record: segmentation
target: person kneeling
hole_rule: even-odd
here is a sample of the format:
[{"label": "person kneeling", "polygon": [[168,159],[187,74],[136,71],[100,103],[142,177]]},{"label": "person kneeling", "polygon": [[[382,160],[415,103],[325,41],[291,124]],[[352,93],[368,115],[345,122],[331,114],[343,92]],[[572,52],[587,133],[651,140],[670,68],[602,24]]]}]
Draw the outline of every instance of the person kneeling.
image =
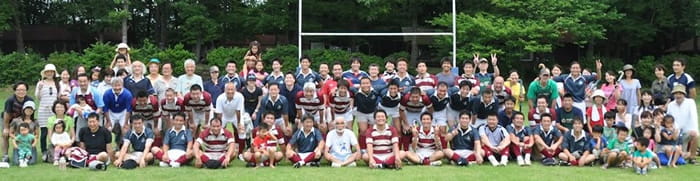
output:
[{"label": "person kneeling", "polygon": [[192,132],[191,130],[186,128],[185,123],[185,114],[181,112],[176,113],[172,122],[173,127],[164,135],[163,146],[162,148],[157,147],[153,147],[151,151],[160,162],[159,165],[162,167],[166,167],[170,166],[174,168],[180,167],[182,164],[186,164],[193,157],[192,148],[193,143]]},{"label": "person kneeling", "polygon": [[225,168],[229,165],[231,158],[235,153],[236,144],[232,133],[224,128],[222,124],[222,120],[218,118],[214,118],[209,121],[209,127],[201,132],[199,136],[194,143],[193,146],[195,158],[195,167],[199,168],[204,167],[212,169]]},{"label": "person kneeling", "polygon": [[316,167],[320,166],[319,161],[322,155],[321,154],[322,149],[324,146],[324,142],[322,134],[319,130],[314,127],[314,118],[310,115],[305,115],[302,121],[303,128],[298,130],[293,136],[287,145],[286,153],[286,157],[293,163],[295,168],[299,168],[306,164]]}]

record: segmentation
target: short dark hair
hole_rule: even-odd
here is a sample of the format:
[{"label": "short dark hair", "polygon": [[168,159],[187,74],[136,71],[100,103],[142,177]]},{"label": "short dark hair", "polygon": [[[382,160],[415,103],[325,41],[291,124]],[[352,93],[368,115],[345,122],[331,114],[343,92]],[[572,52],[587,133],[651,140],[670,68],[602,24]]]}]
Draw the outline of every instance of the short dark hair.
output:
[{"label": "short dark hair", "polygon": [[593,127],[592,130],[593,133],[603,133],[603,129],[604,130],[602,126],[598,125],[597,125]]},{"label": "short dark hair", "polygon": [[433,118],[433,117],[432,113],[427,112],[423,112],[425,113],[422,113],[420,117],[422,121],[422,117],[425,116],[429,116],[432,120]]},{"label": "short dark hair", "polygon": [[311,62],[311,58],[305,55],[303,56],[299,59],[299,63],[300,62],[304,60],[309,60],[307,61]]},{"label": "short dark hair", "polygon": [[136,95],[137,95],[137,98],[148,98],[149,94],[145,91],[141,90],[142,91],[138,91]]},{"label": "short dark hair", "polygon": [[190,91],[202,91],[202,87],[198,84],[194,84],[190,87]]},{"label": "short dark hair", "polygon": [[337,81],[337,88],[343,87],[348,88],[349,88],[349,83],[343,79],[344,80]]},{"label": "short dark hair", "polygon": [[360,57],[354,56],[350,58],[350,62],[352,63],[357,62],[361,64],[362,64],[362,59]]},{"label": "short dark hair", "polygon": [[482,93],[482,95],[487,95],[485,94],[492,95],[493,94],[493,90],[489,88],[486,88]]},{"label": "short dark hair", "polygon": [[470,65],[471,67],[475,67],[475,64],[470,60],[465,60],[463,66],[461,67],[467,66],[465,65]]},{"label": "short dark hair", "polygon": [[390,79],[387,85],[387,87],[394,86],[400,87],[399,86],[399,81],[396,79]]},{"label": "short dark hair", "polygon": [[544,117],[549,117],[551,121],[551,119],[553,119],[552,115],[548,113],[544,113],[540,115],[540,118],[543,120]]},{"label": "short dark hair", "polygon": [[271,125],[265,124],[259,124],[258,126],[258,130],[269,130],[270,126]]},{"label": "short dark hair", "polygon": [[521,117],[525,118],[524,114],[518,111],[515,111],[515,113],[513,117],[514,119],[515,117],[516,116],[523,116]]},{"label": "short dark hair", "polygon": [[58,105],[63,105],[64,107],[64,115],[68,109],[68,107],[67,102],[60,100],[55,100],[51,108],[52,113],[56,114],[55,107]]},{"label": "short dark hair", "polygon": [[487,117],[492,117],[490,116],[497,117],[498,117],[498,114],[495,112],[489,112],[488,114],[487,112]]},{"label": "short dark hair", "polygon": [[515,98],[511,96],[508,96],[504,98],[503,102],[505,103],[506,102],[510,102],[508,101],[515,103],[516,102]]},{"label": "short dark hair", "polygon": [[470,112],[465,110],[465,111],[460,112],[459,117],[461,117],[465,115],[469,116],[470,118],[471,116]]},{"label": "short dark hair", "polygon": [[441,60],[441,65],[448,63],[448,64],[452,65],[451,59],[452,61],[451,57],[443,57]]},{"label": "short dark hair", "polygon": [[418,87],[412,87],[410,91],[410,94],[413,95],[417,94],[420,95],[421,93],[421,89]]},{"label": "short dark hair", "polygon": [[99,116],[96,112],[92,112],[88,114],[87,119],[92,119],[90,118],[98,119],[99,117]]},{"label": "short dark hair", "polygon": [[379,113],[381,113],[385,115],[386,117],[387,115],[386,111],[382,110],[383,109],[378,109],[378,110],[374,112],[373,117],[376,118]]},{"label": "short dark hair", "polygon": [[186,118],[186,114],[183,112],[176,112],[175,114],[174,112],[173,118],[178,117],[182,117],[183,119]]},{"label": "short dark hair", "polygon": [[576,124],[577,122],[581,124],[583,124],[583,119],[579,116],[574,116],[573,119],[573,124]]},{"label": "short dark hair", "polygon": [[138,120],[143,121],[145,121],[145,117],[139,114],[135,114],[137,115],[132,115],[130,118],[129,123],[133,123],[133,122]]},{"label": "short dark hair", "polygon": [[637,140],[638,143],[639,144],[643,147],[648,147],[649,145],[649,141],[650,143],[649,139],[648,139],[644,137],[639,137],[641,138],[637,138],[636,142]]},{"label": "short dark hair", "polygon": [[85,73],[81,73],[77,75],[77,78],[84,77],[88,78],[89,79],[91,78]]},{"label": "short dark hair", "polygon": [[674,59],[673,62],[678,62],[683,66],[685,66],[687,64],[687,60],[684,58],[679,58],[681,57]]},{"label": "short dark hair", "polygon": [[573,94],[569,93],[566,93],[566,95],[565,93],[562,99],[562,100],[568,98],[572,99],[572,101],[574,97]]},{"label": "short dark hair", "polygon": [[231,64],[237,65],[237,64],[233,59],[229,59],[226,64],[226,65]]},{"label": "short dark hair", "polygon": [[211,125],[215,122],[217,122],[221,124],[222,122],[222,120],[215,116],[214,118],[210,119],[209,124]]},{"label": "short dark hair", "polygon": [[21,122],[23,123],[20,123],[19,127],[22,128],[27,128],[28,129],[29,128],[29,124],[25,122]]},{"label": "short dark hair", "polygon": [[17,82],[13,85],[13,91],[17,91],[16,90],[20,85],[24,85],[27,90],[29,87],[27,83],[23,81],[19,81]]},{"label": "short dark hair", "polygon": [[604,115],[604,119],[615,119],[616,115],[615,116],[615,112],[609,111],[610,112],[606,112]]}]

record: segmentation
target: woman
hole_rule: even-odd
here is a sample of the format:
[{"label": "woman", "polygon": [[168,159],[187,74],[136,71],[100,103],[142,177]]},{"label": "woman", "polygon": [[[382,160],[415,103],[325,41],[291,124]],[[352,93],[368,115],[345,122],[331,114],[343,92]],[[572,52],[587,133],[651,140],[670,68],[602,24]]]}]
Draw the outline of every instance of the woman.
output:
[{"label": "woman", "polygon": [[[554,78],[560,76],[561,76],[563,68],[560,65],[556,64],[552,67],[551,72],[551,77]],[[565,95],[566,93],[565,91],[563,82],[556,82],[558,91],[559,91],[559,95]],[[557,108],[561,106],[561,97],[561,96],[556,99],[557,104],[556,106]]]},{"label": "woman", "polygon": [[504,83],[505,87],[506,87],[511,90],[511,95],[515,98],[516,102],[515,103],[516,107],[514,109],[517,111],[521,111],[520,101],[525,101],[526,90],[525,92],[524,86],[520,83],[519,75],[517,71],[516,70],[512,70],[509,75],[511,76],[507,79],[509,80]]},{"label": "woman", "polygon": [[98,66],[97,66],[93,68],[92,67],[90,76],[91,78],[90,87],[94,89],[96,89],[99,87],[101,74],[101,68]]},{"label": "woman", "polygon": [[602,84],[600,89],[603,91],[606,98],[605,108],[610,111],[612,111],[616,109],[616,103],[621,94],[621,90],[616,80],[617,75],[616,75],[614,71],[608,71],[605,75],[605,83]]},{"label": "woman", "polygon": [[[56,69],[55,65],[51,64],[47,64],[41,72],[42,79],[37,84],[35,90],[35,96],[39,103],[37,121],[40,127],[40,146],[42,153],[45,153],[47,149],[46,140],[48,134],[47,121],[50,116],[52,116],[51,107],[55,101],[59,98],[59,83],[54,79],[56,76]],[[42,158],[43,161],[46,161],[48,157],[46,156],[49,154],[44,154]]]},{"label": "woman", "polygon": [[77,65],[74,71],[74,75],[71,77],[77,78],[70,81],[70,86],[73,87],[79,87],[77,79],[78,75],[87,73],[86,72],[86,68],[82,65]]},{"label": "woman", "polygon": [[176,90],[177,90],[177,80],[172,74],[173,70],[172,67],[172,63],[163,63],[161,68],[162,70],[162,75],[161,79],[157,80],[154,87],[155,91],[158,96],[159,100],[165,99],[166,90],[170,88]]},{"label": "woman", "polygon": [[[4,113],[3,111],[4,117],[4,122],[8,122],[11,120],[21,116],[23,113],[23,107],[25,103],[30,101],[33,102],[33,100],[31,97],[27,96],[28,84],[20,81],[20,82],[14,84],[12,88],[14,94],[5,100],[5,104]],[[10,135],[10,130],[7,124],[3,129],[3,142],[2,140],[3,156],[1,162],[9,162],[8,151],[8,142]]]},{"label": "woman", "polygon": [[267,77],[268,73],[264,71],[264,65],[263,61],[256,61],[255,64],[255,69],[252,71],[248,73],[251,74],[255,75],[256,79],[256,83],[257,87],[261,87],[263,86],[262,81]]},{"label": "woman", "polygon": [[634,109],[638,106],[641,96],[641,85],[638,79],[633,78],[635,71],[632,65],[628,64],[623,67],[624,75],[624,79],[620,81],[620,85],[622,89],[621,98],[626,100],[628,104],[627,107],[627,113],[634,113]]},{"label": "woman", "polygon": [[148,72],[150,72],[149,76],[148,74],[148,79],[149,79],[153,87],[155,87],[156,82],[160,79],[162,78],[162,77],[159,72],[160,66],[160,60],[156,58],[151,58],[148,64]]},{"label": "woman", "polygon": [[101,96],[105,91],[106,91],[112,88],[111,81],[113,77],[115,74],[113,70],[111,69],[104,69],[102,74],[100,80],[102,80],[98,86],[98,88],[96,89]]},{"label": "woman", "polygon": [[125,79],[124,82],[124,88],[128,89],[131,93],[136,94],[137,94],[142,91],[146,92],[150,95],[156,94],[155,93],[152,86],[151,81],[144,76],[145,72],[145,66],[142,62],[138,61],[134,61],[136,62],[133,62],[132,67],[133,74]]},{"label": "woman", "polygon": [[652,95],[653,95],[655,99],[669,99],[671,96],[671,89],[668,85],[667,79],[665,75],[666,67],[662,64],[657,64],[655,67],[655,72],[656,80],[653,81],[651,88]]}]

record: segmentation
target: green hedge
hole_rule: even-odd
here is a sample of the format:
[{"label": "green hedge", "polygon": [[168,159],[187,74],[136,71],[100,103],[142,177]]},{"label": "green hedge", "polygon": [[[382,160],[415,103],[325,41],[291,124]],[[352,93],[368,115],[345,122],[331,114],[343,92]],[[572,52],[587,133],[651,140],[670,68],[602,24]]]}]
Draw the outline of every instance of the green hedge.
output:
[{"label": "green hedge", "polygon": [[40,79],[40,72],[43,68],[45,61],[42,57],[37,54],[29,52],[25,54],[20,54],[15,52],[10,54],[0,56],[0,67],[2,67],[3,71],[0,71],[0,84],[7,85],[12,84],[18,81],[24,81],[29,83],[30,85],[33,84]]}]

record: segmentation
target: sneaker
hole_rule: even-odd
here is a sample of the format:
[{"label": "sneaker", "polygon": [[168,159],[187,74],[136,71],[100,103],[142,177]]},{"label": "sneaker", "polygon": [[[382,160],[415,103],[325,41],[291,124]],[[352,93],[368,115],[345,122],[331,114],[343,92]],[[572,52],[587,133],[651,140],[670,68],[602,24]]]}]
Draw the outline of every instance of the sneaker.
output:
[{"label": "sneaker", "polygon": [[171,161],[170,164],[171,167],[174,168],[179,168],[181,166],[180,163],[173,161]]},{"label": "sneaker", "polygon": [[558,163],[559,166],[570,166],[570,163],[563,160],[560,160]]},{"label": "sneaker", "polygon": [[442,165],[442,161],[439,160],[437,161],[430,162],[430,165],[433,166],[441,166]]},{"label": "sneaker", "polygon": [[462,166],[468,166],[469,164],[469,163],[466,159],[462,158],[460,158],[456,163],[457,165]]},{"label": "sneaker", "polygon": [[167,163],[162,161],[160,163],[159,161],[159,166],[162,167],[167,167],[171,166]]},{"label": "sneaker", "polygon": [[292,166],[295,168],[300,168],[303,164],[301,162],[297,162]]},{"label": "sneaker", "polygon": [[99,163],[95,165],[95,169],[97,170],[101,170],[106,171],[107,167],[107,165],[103,163]]},{"label": "sneaker", "polygon": [[531,165],[531,160],[529,159],[525,159],[524,161],[524,165],[529,166]]},{"label": "sneaker", "polygon": [[239,154],[238,157],[239,160],[244,161],[245,161],[243,155],[241,154]]},{"label": "sneaker", "polygon": [[2,158],[2,161],[0,161],[1,162],[9,162],[9,156],[8,155],[4,155]]},{"label": "sneaker", "polygon": [[23,159],[19,161],[19,166],[20,168],[24,168],[28,166],[27,163],[28,162],[24,159]]},{"label": "sneaker", "polygon": [[310,165],[312,167],[320,167],[320,163],[318,162],[310,162],[309,166]]},{"label": "sneaker", "polygon": [[356,162],[353,162],[349,164],[348,163],[347,167],[356,167],[357,166]]},{"label": "sneaker", "polygon": [[58,164],[58,161],[54,161],[53,164],[54,166],[58,166],[59,162]]},{"label": "sneaker", "polygon": [[246,165],[246,167],[254,167],[257,165],[253,162],[247,162]]},{"label": "sneaker", "polygon": [[525,164],[523,159],[522,156],[518,156],[517,158],[517,162],[518,166],[523,166]]},{"label": "sneaker", "polygon": [[500,163],[494,158],[496,157],[490,156],[489,155],[488,159],[492,165],[493,166],[495,167],[500,165]]},{"label": "sneaker", "polygon": [[500,161],[500,166],[507,166],[508,160],[507,158],[502,158],[501,163]]},{"label": "sneaker", "polygon": [[[341,164],[334,162],[332,164],[331,162],[331,167],[336,168],[340,168],[341,166]],[[296,167],[296,164],[295,165]]]},{"label": "sneaker", "polygon": [[42,157],[42,161],[46,163],[48,160],[48,154],[43,154]]},{"label": "sneaker", "polygon": [[640,174],[641,176],[642,172],[641,169],[637,167],[635,167],[635,172],[636,174]]}]

